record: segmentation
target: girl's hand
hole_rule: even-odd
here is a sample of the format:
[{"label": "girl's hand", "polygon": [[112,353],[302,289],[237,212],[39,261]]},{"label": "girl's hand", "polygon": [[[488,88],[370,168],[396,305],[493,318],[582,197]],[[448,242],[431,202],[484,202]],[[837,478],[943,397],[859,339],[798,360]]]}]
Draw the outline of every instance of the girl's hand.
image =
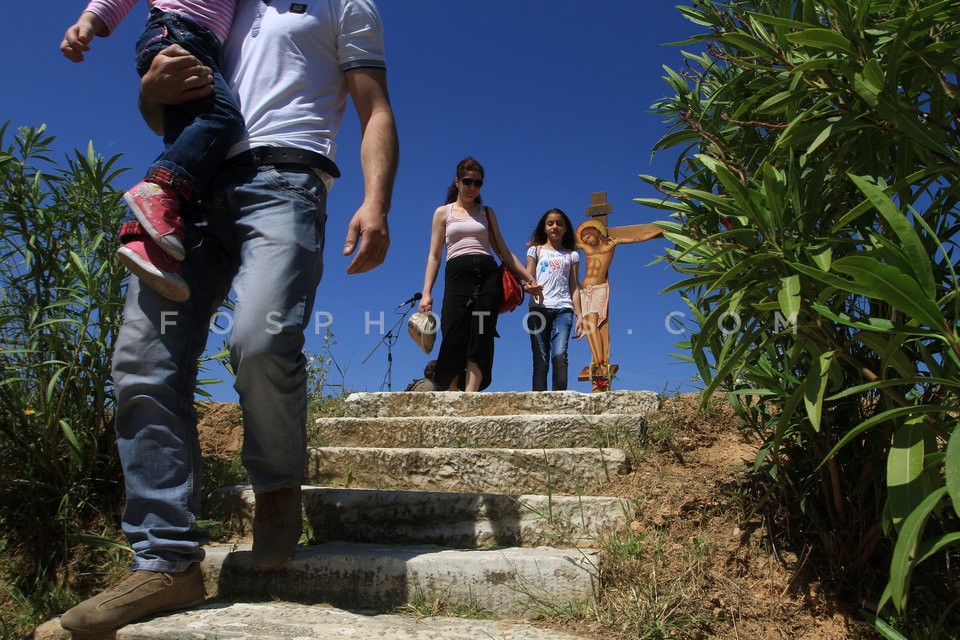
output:
[{"label": "girl's hand", "polygon": [[538,283],[527,282],[522,286],[523,290],[531,296],[537,304],[541,304],[543,301],[542,285]]},{"label": "girl's hand", "polygon": [[60,50],[65,57],[74,62],[82,62],[84,58],[84,53],[89,51],[89,46],[95,35],[107,35],[106,25],[100,17],[93,13],[84,11],[78,21],[67,30],[61,43]]},{"label": "girl's hand", "polygon": [[575,323],[574,330],[577,340],[581,340],[583,337],[583,328],[582,323],[580,318],[577,318]]}]

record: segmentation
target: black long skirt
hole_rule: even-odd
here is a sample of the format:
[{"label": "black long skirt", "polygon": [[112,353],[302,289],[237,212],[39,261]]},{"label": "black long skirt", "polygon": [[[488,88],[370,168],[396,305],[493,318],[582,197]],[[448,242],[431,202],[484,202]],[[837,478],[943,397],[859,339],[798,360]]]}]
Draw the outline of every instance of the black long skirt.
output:
[{"label": "black long skirt", "polygon": [[467,361],[474,361],[482,374],[481,391],[490,385],[494,352],[494,338],[499,336],[496,330],[499,309],[503,295],[498,265],[492,257],[484,254],[457,256],[447,261],[445,269],[445,284],[441,315],[441,343],[437,360],[436,377],[438,390],[447,390],[455,377],[460,376],[458,388],[464,389]]}]

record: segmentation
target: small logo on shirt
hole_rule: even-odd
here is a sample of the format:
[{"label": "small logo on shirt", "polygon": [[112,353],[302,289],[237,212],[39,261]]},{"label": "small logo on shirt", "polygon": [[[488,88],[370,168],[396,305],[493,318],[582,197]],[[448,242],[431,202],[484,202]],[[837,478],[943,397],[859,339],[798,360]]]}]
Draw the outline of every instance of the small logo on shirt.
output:
[{"label": "small logo on shirt", "polygon": [[307,9],[307,5],[302,3],[292,3],[290,6],[290,12],[292,13],[301,14],[305,13],[306,9]]}]

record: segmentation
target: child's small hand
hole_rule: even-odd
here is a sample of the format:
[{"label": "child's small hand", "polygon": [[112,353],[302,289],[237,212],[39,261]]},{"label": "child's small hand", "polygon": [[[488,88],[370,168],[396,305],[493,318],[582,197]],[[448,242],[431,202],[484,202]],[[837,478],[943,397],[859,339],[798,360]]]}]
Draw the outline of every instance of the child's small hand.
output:
[{"label": "child's small hand", "polygon": [[68,28],[60,45],[60,51],[65,57],[74,62],[82,62],[84,58],[84,52],[89,51],[89,45],[95,35],[107,35],[106,25],[99,16],[90,12],[83,12],[75,24]]}]

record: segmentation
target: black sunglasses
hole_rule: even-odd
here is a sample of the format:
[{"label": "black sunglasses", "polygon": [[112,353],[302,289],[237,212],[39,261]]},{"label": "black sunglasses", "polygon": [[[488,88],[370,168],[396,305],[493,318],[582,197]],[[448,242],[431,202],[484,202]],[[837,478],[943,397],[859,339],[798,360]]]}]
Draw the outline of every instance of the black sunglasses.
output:
[{"label": "black sunglasses", "polygon": [[460,181],[464,186],[471,187],[476,186],[477,188],[481,188],[483,184],[483,179],[461,178]]}]

